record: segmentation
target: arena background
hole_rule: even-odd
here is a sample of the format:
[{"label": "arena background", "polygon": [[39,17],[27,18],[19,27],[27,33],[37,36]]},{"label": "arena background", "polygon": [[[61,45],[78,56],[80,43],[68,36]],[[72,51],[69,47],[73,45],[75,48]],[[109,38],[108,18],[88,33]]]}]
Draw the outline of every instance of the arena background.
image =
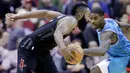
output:
[{"label": "arena background", "polygon": [[[31,33],[41,26],[44,25],[50,21],[51,20],[49,20],[45,18],[41,19],[33,18],[21,20],[14,22],[7,21],[5,18],[5,14],[8,13],[25,13],[31,11],[40,10],[44,9],[58,11],[67,15],[71,15],[71,9],[76,2],[80,1],[82,0],[0,0],[0,73],[16,73],[17,61],[17,48],[19,43],[23,38],[25,36]],[[95,7],[101,7],[104,12],[105,12],[104,17],[107,18],[111,18],[130,24],[130,0],[83,0],[87,3],[90,10]],[[67,64],[64,60],[62,56],[58,51],[57,48],[54,48],[51,52],[52,55],[56,65],[59,72],[60,73],[73,73],[77,72],[82,73],[89,73],[89,68],[98,63],[105,58],[107,58],[107,55],[103,57],[87,57],[85,56],[82,62],[82,65],[85,67],[81,69],[76,70],[78,71],[71,72],[68,68],[69,64]],[[96,30],[91,28],[91,24],[88,24],[85,31],[84,31],[85,43],[86,41],[85,46],[88,47],[94,47],[98,46],[97,36],[95,36]],[[130,41],[130,28],[122,28],[122,29],[125,34],[129,39]],[[77,33],[81,31],[79,29],[75,29],[73,32],[73,33]],[[78,39],[82,37],[80,36],[76,37],[73,35],[72,37],[82,41],[82,39]]]}]

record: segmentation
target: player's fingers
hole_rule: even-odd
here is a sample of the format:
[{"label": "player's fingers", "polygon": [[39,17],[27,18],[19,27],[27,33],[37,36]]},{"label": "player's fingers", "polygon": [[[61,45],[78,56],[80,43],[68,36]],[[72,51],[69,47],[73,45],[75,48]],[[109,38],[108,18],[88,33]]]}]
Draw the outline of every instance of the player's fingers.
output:
[{"label": "player's fingers", "polygon": [[69,59],[68,57],[68,61],[72,62],[70,57]]},{"label": "player's fingers", "polygon": [[64,57],[66,61],[69,61],[67,57]]},{"label": "player's fingers", "polygon": [[11,21],[13,21],[15,20],[11,18]]},{"label": "player's fingers", "polygon": [[73,56],[71,56],[71,61],[75,62],[74,61],[77,59]]},{"label": "player's fingers", "polygon": [[72,58],[71,55],[67,55],[66,57],[65,55],[65,60],[68,61],[72,62]]},{"label": "player's fingers", "polygon": [[8,17],[8,13],[4,16],[7,17]]},{"label": "player's fingers", "polygon": [[7,17],[5,18],[9,18],[9,13],[8,13],[5,15]]},{"label": "player's fingers", "polygon": [[11,14],[9,12],[8,17],[11,17]]},{"label": "player's fingers", "polygon": [[73,62],[75,61],[75,58],[71,55],[67,57],[68,59],[68,61]]},{"label": "player's fingers", "polygon": [[8,17],[13,18],[13,14],[10,13],[9,12]]},{"label": "player's fingers", "polygon": [[6,19],[11,20],[11,17],[9,13],[7,14],[6,15]]},{"label": "player's fingers", "polygon": [[9,20],[14,21],[14,18],[12,14],[9,14],[8,17]]},{"label": "player's fingers", "polygon": [[64,58],[66,59],[64,60],[71,62],[71,58],[68,56]]}]

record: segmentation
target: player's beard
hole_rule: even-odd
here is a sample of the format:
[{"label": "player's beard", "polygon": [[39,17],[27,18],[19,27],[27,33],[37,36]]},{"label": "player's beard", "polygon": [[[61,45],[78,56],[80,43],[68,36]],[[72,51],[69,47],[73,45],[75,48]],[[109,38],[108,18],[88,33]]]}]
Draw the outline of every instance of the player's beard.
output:
[{"label": "player's beard", "polygon": [[82,31],[84,31],[84,29],[85,29],[88,22],[86,20],[84,15],[79,21],[78,24],[79,29]]}]

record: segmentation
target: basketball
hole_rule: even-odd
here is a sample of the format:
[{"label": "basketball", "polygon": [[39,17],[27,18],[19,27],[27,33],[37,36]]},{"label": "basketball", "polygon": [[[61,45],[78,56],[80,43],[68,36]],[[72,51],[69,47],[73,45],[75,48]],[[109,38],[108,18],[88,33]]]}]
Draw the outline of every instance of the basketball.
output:
[{"label": "basketball", "polygon": [[72,54],[76,59],[76,60],[72,62],[67,60],[66,61],[67,63],[72,64],[76,64],[80,63],[83,58],[84,54],[84,52],[81,46],[76,42],[71,44],[70,44],[67,46],[69,50],[70,50]]}]

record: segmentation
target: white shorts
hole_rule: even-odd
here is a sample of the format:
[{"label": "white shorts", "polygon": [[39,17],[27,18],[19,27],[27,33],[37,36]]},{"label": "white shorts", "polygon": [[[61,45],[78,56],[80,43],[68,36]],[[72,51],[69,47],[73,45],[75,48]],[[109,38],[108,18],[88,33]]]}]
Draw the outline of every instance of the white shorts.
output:
[{"label": "white shorts", "polygon": [[98,65],[102,73],[109,73],[108,70],[108,66],[110,61],[107,59],[104,60],[97,64],[97,67]]}]

